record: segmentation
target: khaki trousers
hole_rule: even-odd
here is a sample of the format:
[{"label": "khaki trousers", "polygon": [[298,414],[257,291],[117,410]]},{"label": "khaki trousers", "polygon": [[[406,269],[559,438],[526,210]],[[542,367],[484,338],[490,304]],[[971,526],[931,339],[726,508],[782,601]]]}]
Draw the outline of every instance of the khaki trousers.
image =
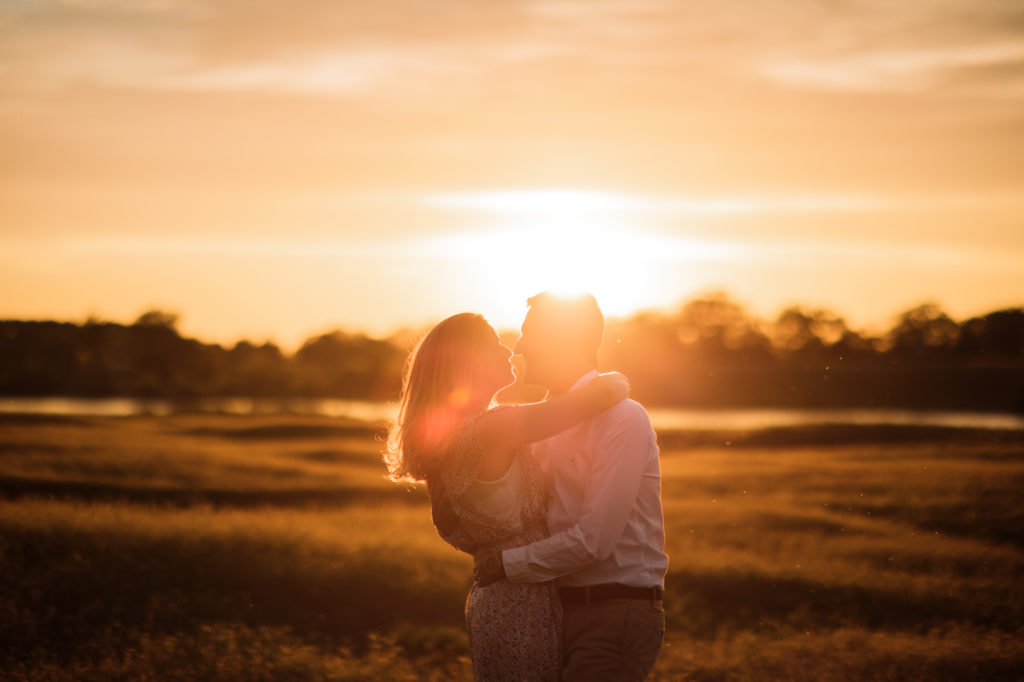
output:
[{"label": "khaki trousers", "polygon": [[665,630],[664,610],[661,602],[638,599],[612,599],[593,603],[564,603],[564,659],[563,682],[642,681],[653,667],[661,648]]}]

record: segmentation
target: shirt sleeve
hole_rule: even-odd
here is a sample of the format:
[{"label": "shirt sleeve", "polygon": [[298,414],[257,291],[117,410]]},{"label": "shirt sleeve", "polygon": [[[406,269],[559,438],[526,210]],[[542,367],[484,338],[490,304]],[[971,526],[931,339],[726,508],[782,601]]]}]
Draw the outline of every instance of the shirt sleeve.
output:
[{"label": "shirt sleeve", "polygon": [[625,410],[594,434],[593,468],[585,489],[581,516],[575,525],[546,539],[521,547],[504,550],[502,554],[505,572],[511,582],[541,582],[567,575],[606,558],[612,553],[632,513],[645,471],[653,433],[644,414]]}]

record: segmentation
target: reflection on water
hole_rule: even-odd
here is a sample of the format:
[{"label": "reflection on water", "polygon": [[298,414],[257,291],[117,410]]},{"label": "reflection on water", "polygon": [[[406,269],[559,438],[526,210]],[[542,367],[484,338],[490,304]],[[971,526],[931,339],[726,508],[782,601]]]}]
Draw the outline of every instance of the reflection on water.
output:
[{"label": "reflection on water", "polygon": [[655,428],[671,430],[754,430],[773,427],[800,426],[821,424],[896,425],[908,425],[995,429],[1024,430],[1024,416],[1011,414],[887,409],[832,409],[810,410],[754,409],[701,410],[685,409],[650,409],[649,413]]},{"label": "reflection on water", "polygon": [[93,416],[166,416],[185,413],[223,414],[247,416],[281,414],[302,414],[352,418],[363,421],[376,422],[392,420],[397,411],[396,405],[380,402],[325,399],[277,399],[267,400],[244,398],[218,398],[178,401],[155,399],[105,398],[100,399],[56,397],[34,398],[0,398],[0,413],[16,413]]},{"label": "reflection on water", "polygon": [[[371,422],[385,422],[394,418],[398,409],[394,403],[325,399],[264,400],[244,398],[218,398],[184,402],[123,398],[87,399],[58,397],[40,398],[0,398],[0,413],[101,416],[165,416],[181,413],[199,413],[241,415],[300,414],[345,417]],[[654,428],[665,430],[753,430],[771,427],[808,425],[829,423],[871,425],[887,424],[1024,430],[1024,415],[993,413],[952,412],[887,409],[840,409],[818,410],[756,409],[697,409],[653,408],[649,411]]]}]

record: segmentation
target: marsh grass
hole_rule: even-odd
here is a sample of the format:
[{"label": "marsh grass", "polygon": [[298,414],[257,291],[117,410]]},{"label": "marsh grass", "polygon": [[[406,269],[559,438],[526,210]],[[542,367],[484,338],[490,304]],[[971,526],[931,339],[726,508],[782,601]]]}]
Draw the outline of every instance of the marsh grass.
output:
[{"label": "marsh grass", "polygon": [[[462,611],[472,563],[436,538],[423,491],[394,485],[383,478],[377,429],[318,417],[210,417],[41,420],[6,416],[0,424],[0,678],[14,680],[357,680],[470,679]],[[1023,448],[1015,442],[933,437],[893,445],[863,437],[854,445],[811,446],[802,432],[794,444],[729,446],[671,447],[672,435],[663,439],[664,496],[670,563],[666,601],[669,635],[652,679],[731,680],[1019,680],[1024,669],[1024,555]]]}]

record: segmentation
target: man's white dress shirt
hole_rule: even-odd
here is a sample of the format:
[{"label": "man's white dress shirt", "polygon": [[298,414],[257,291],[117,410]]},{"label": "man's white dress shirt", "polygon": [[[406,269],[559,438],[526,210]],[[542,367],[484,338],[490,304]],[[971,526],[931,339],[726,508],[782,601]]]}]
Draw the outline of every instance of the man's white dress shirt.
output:
[{"label": "man's white dress shirt", "polygon": [[[558,578],[562,586],[583,586],[616,583],[638,587],[663,587],[669,558],[664,551],[665,536],[661,500],[660,462],[656,438],[645,409],[636,401],[624,400],[580,425],[532,446],[549,485],[548,516],[550,538],[521,547],[503,550],[502,556],[505,572],[511,582],[539,582]],[[575,383],[573,389],[586,385],[598,375],[593,370]]]}]

